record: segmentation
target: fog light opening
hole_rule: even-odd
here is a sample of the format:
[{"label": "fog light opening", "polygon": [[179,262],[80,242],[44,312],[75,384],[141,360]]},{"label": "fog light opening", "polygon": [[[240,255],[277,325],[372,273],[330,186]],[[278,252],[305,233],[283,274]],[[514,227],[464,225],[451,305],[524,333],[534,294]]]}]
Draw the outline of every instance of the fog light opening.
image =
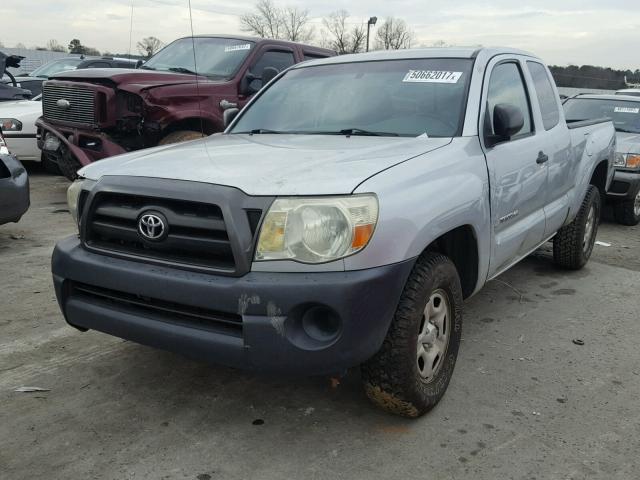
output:
[{"label": "fog light opening", "polygon": [[311,338],[319,342],[326,343],[333,341],[340,333],[341,324],[339,316],[327,307],[315,306],[307,310],[302,317],[302,326],[305,333]]}]

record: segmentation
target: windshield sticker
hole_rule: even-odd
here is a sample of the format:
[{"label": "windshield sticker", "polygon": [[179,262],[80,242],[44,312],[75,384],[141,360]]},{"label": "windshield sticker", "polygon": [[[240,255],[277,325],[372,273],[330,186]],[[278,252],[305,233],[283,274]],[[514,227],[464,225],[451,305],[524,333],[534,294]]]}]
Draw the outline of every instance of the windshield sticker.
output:
[{"label": "windshield sticker", "polygon": [[447,83],[452,84],[457,83],[463,74],[463,72],[441,71],[410,70],[404,77],[403,82],[414,83]]},{"label": "windshield sticker", "polygon": [[624,113],[639,114],[640,112],[640,108],[620,107],[615,107],[614,112],[615,113]]},{"label": "windshield sticker", "polygon": [[250,50],[251,48],[251,44],[242,44],[238,45],[226,46],[224,50],[226,52],[232,52],[246,50]]}]

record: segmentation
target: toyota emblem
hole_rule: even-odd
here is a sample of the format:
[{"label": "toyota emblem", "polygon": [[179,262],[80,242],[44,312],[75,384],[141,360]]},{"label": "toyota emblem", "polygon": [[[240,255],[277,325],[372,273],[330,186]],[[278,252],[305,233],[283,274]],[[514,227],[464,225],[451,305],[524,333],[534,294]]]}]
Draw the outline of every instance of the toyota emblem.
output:
[{"label": "toyota emblem", "polygon": [[164,239],[168,230],[168,226],[166,220],[163,215],[153,212],[155,213],[146,213],[141,216],[138,221],[138,231],[144,239],[152,241],[158,241]]},{"label": "toyota emblem", "polygon": [[56,103],[57,107],[65,111],[70,109],[71,105],[71,103],[66,99],[58,99]]}]

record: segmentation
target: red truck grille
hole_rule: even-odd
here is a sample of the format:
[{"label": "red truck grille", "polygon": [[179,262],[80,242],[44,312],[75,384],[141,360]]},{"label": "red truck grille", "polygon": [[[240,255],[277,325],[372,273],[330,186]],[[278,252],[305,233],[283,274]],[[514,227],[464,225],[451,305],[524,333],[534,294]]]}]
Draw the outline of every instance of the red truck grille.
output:
[{"label": "red truck grille", "polygon": [[50,83],[45,83],[43,90],[43,95],[42,99],[43,107],[43,115],[46,120],[51,120],[75,124],[95,125],[96,121],[95,104],[96,92],[89,89],[75,86],[59,85]]},{"label": "red truck grille", "polygon": [[[96,195],[88,212],[84,241],[89,248],[134,257],[156,260],[164,263],[188,266],[202,267],[234,273],[236,268],[233,252],[221,210],[217,205],[188,201],[114,193],[102,192]],[[150,241],[141,234],[139,221],[150,212],[161,217],[167,223],[165,236],[157,241]]]}]

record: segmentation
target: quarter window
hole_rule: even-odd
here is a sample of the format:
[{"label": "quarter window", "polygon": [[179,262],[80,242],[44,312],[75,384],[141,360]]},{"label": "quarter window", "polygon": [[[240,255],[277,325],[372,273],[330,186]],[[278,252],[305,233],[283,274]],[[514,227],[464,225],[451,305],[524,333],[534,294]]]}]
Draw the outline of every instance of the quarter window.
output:
[{"label": "quarter window", "polygon": [[555,93],[549,78],[546,68],[540,63],[530,61],[526,63],[532,77],[541,112],[543,123],[545,130],[549,130],[555,127],[559,122],[560,116],[558,104]]},{"label": "quarter window", "polygon": [[510,62],[500,64],[495,67],[492,72],[489,85],[487,105],[488,108],[487,117],[488,122],[485,128],[493,135],[496,133],[493,130],[493,112],[496,105],[501,104],[510,104],[517,107],[522,111],[524,119],[524,125],[522,129],[511,138],[515,139],[532,133],[531,111],[529,101],[522,74],[517,63]]}]

